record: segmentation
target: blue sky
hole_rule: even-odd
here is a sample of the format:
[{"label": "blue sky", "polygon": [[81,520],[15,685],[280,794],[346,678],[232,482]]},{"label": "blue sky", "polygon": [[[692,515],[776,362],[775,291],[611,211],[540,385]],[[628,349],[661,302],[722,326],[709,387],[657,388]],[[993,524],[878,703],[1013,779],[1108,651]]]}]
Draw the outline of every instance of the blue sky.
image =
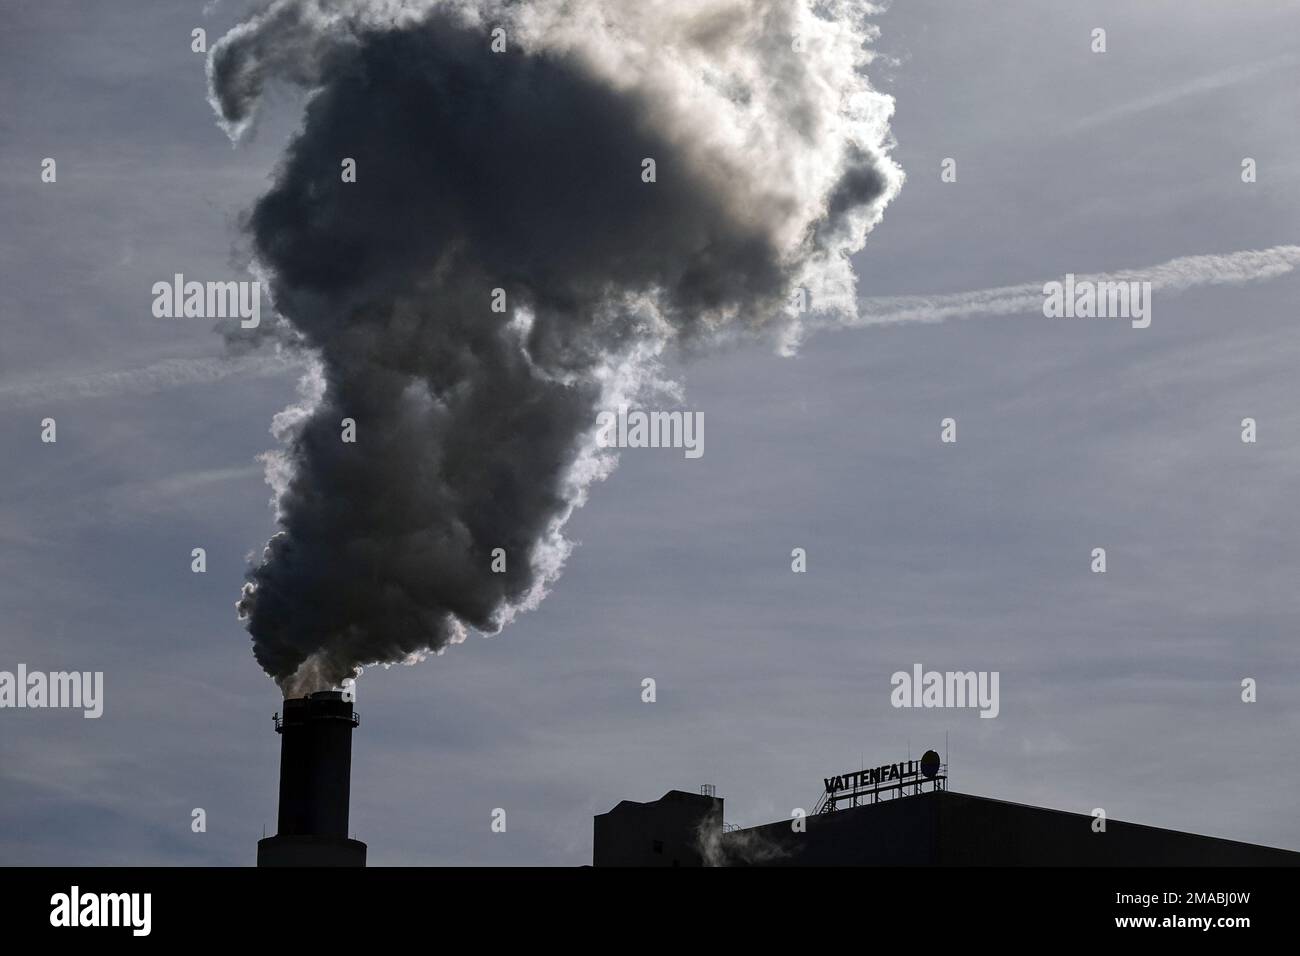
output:
[{"label": "blue sky", "polygon": [[[949,743],[953,787],[964,792],[1273,845],[1300,848],[1295,802],[1300,701],[1295,493],[1300,474],[1295,277],[1196,288],[1156,301],[1152,328],[1015,314],[818,333],[789,359],[752,345],[675,367],[707,425],[705,456],[631,449],[567,526],[578,546],[548,599],[492,639],[473,638],[420,665],[369,670],[360,680],[351,817],[375,864],[579,864],[590,861],[591,816],[619,802],[715,783],[734,823],[767,823],[815,802],[824,776]],[[302,104],[288,93],[274,100],[254,139],[233,151],[206,104],[202,57],[188,50],[193,26],[216,36],[235,19],[232,5],[17,3],[0,44],[0,194],[6,214],[0,346],[0,668],[103,670],[107,702],[99,721],[71,711],[0,711],[0,862],[248,865],[275,816],[278,690],[257,668],[233,610],[243,572],[274,526],[257,454],[274,447],[270,419],[296,396],[294,373],[265,364],[226,365],[210,324],[154,319],[150,286],[175,272],[235,277],[243,259],[238,218],[264,190]],[[864,296],[953,293],[1293,243],[1300,234],[1297,4],[910,2],[881,13],[875,85],[896,97],[896,157],[909,179],[856,263]],[[892,709],[888,676],[918,661],[931,669],[1000,671],[1001,714]],[[958,444],[939,444],[939,420],[958,419]],[[58,185],[38,181],[44,156],[58,158]],[[1108,574],[1089,573],[1090,550],[1107,548]],[[809,573],[790,573],[791,548],[808,549]],[[1240,702],[1241,678],[1259,679],[1258,703]],[[59,442],[41,444],[39,421],[57,418]],[[1257,445],[1239,441],[1244,416],[1260,422]],[[208,573],[190,573],[190,549],[207,549]],[[1089,32],[1107,29],[1108,53],[1090,53]],[[1257,159],[1259,182],[1241,183],[1240,160]],[[958,182],[939,181],[942,158],[958,160]],[[190,832],[192,808],[207,810],[207,833]],[[509,812],[507,833],[489,830],[494,807]],[[641,703],[642,678],[657,680],[658,702]]]}]

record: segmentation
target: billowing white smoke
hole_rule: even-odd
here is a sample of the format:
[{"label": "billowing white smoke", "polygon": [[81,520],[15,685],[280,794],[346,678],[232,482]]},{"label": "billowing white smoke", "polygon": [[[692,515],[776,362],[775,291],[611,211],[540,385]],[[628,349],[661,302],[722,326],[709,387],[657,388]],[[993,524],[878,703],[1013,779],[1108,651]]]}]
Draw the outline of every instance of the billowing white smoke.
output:
[{"label": "billowing white smoke", "polygon": [[[887,156],[892,99],[870,88],[871,6],[846,0],[689,0],[636,3],[591,0],[370,2],[279,1],[262,9],[215,44],[208,59],[212,103],[232,139],[252,124],[265,85],[278,79],[310,90],[303,126],[247,224],[288,335],[317,359],[317,378],[303,405],[277,420],[286,450],[271,462],[281,524],[239,603],[261,664],[292,695],[332,684],[366,663],[408,660],[462,638],[469,629],[492,632],[541,599],[569,553],[562,527],[590,484],[614,467],[613,453],[595,446],[596,413],[664,386],[658,359],[672,345],[700,347],[734,335],[763,335],[788,352],[799,340],[803,309],[851,322],[857,298],[850,260],[901,185],[902,173]],[[510,309],[499,315],[488,308],[492,289],[505,289]],[[338,441],[343,417],[357,422],[357,444]],[[341,182],[340,161],[356,159],[357,182]],[[490,570],[495,548],[507,550],[507,573]],[[644,182],[645,159],[655,160],[654,182]]]}]

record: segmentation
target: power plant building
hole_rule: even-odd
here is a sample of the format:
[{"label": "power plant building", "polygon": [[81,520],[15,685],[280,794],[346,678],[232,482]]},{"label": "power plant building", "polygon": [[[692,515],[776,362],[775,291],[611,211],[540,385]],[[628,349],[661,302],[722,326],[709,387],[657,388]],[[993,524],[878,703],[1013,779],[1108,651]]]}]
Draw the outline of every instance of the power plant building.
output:
[{"label": "power plant building", "polygon": [[658,800],[641,803],[626,800],[594,819],[593,866],[1073,866],[1300,866],[1298,852],[1114,820],[1099,821],[1091,815],[1030,806],[949,791],[945,774],[937,773],[937,754],[932,765],[894,764],[888,772],[864,771],[856,775],[827,779],[827,790],[816,810],[800,820],[790,819],[748,828],[731,827],[723,822],[723,799],[712,794],[671,790]]}]

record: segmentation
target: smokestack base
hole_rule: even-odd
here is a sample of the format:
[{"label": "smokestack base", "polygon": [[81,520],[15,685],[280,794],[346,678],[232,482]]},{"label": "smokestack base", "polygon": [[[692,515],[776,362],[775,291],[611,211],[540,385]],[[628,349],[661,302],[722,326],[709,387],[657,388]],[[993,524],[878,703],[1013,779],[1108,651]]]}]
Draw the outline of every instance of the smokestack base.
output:
[{"label": "smokestack base", "polygon": [[367,844],[353,839],[307,836],[290,836],[278,835],[258,841],[257,867],[366,867]]}]

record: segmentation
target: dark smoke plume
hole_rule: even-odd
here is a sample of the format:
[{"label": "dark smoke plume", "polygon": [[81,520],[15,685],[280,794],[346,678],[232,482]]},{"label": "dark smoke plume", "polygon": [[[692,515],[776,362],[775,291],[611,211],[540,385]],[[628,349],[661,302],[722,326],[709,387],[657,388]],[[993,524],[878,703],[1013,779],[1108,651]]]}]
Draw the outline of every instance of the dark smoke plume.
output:
[{"label": "dark smoke plume", "polygon": [[[800,288],[811,309],[852,316],[855,298],[849,261],[902,181],[887,153],[891,101],[866,84],[868,26],[861,3],[721,0],[646,5],[588,0],[374,3],[281,1],[236,27],[211,50],[209,72],[213,104],[234,139],[253,121],[264,86],[276,79],[307,89],[304,122],[247,222],[255,254],[286,332],[316,361],[301,404],[276,419],[285,448],[268,461],[281,526],[247,581],[239,606],[261,665],[292,696],[335,684],[364,664],[417,659],[475,631],[494,632],[541,599],[569,553],[562,527],[590,484],[613,468],[613,452],[595,446],[596,414],[657,386],[664,348],[706,346],[724,336],[762,333],[789,350],[798,339]],[[342,160],[356,160],[356,182],[342,182]],[[355,421],[355,442],[341,441],[343,419]],[[493,571],[493,549],[504,549],[506,571]],[[504,291],[505,312],[493,311],[494,290]],[[654,182],[643,181],[645,159],[654,159]]]}]

